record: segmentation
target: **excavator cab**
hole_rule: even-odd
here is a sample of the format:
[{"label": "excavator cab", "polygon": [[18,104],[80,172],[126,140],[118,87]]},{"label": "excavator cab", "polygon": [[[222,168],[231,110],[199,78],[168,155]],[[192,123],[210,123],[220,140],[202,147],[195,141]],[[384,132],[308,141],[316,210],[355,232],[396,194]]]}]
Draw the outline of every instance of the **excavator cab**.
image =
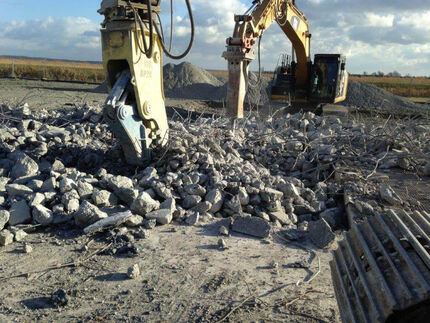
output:
[{"label": "excavator cab", "polygon": [[348,82],[348,74],[345,69],[346,63],[346,57],[339,54],[317,54],[315,56],[314,63],[312,67],[309,94],[310,102],[321,103],[336,103],[344,101],[346,97]]}]

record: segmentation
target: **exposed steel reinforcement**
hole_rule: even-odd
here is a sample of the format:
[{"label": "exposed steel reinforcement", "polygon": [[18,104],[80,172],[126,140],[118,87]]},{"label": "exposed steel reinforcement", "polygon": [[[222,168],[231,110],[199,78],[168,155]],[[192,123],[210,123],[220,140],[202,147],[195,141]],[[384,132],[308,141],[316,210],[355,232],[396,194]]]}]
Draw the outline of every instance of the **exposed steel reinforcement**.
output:
[{"label": "exposed steel reinforcement", "polygon": [[385,215],[378,215],[370,218],[360,225],[353,224],[351,230],[344,234],[344,238],[339,244],[337,250],[333,252],[333,259],[330,263],[333,281],[342,321],[349,322],[427,322],[430,316],[430,214],[425,212],[407,213],[401,210],[391,210]]}]

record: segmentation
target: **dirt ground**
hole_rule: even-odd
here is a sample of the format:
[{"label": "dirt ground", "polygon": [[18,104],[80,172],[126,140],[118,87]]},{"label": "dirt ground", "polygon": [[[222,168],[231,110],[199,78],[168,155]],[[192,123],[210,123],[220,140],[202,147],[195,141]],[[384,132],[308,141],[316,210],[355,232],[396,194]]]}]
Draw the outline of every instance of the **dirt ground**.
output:
[{"label": "dirt ground", "polygon": [[[0,103],[18,107],[26,103],[31,107],[36,108],[43,108],[54,109],[81,106],[85,104],[92,106],[102,106],[106,99],[107,95],[104,90],[100,85],[62,82],[51,82],[34,80],[4,79],[0,79]],[[179,108],[201,112],[212,112],[222,109],[222,103],[211,102],[203,100],[194,100],[170,98],[166,98],[166,106],[172,108]]]},{"label": "dirt ground", "polygon": [[[132,257],[99,254],[76,266],[49,270],[44,269],[84,259],[109,246],[105,240],[88,244],[94,237],[82,236],[78,230],[51,229],[30,235],[26,241],[33,246],[34,252],[24,255],[22,245],[14,244],[0,250],[0,322],[23,322],[27,321],[48,322],[82,321],[91,322],[218,322],[231,312],[225,321],[236,322],[338,322],[337,306],[332,287],[328,262],[331,256],[328,251],[308,252],[287,244],[283,240],[263,241],[237,234],[225,238],[230,249],[221,252],[217,247],[217,222],[199,227],[169,226],[155,228],[148,239],[137,241],[143,247],[140,253]],[[69,292],[69,303],[66,307],[56,308],[51,305],[51,293],[61,288]],[[132,280],[126,276],[127,268],[138,263],[142,272],[139,278]],[[308,264],[310,260],[311,264],[309,269],[293,268],[296,263]],[[3,279],[18,274],[23,274],[37,271],[17,278]],[[305,282],[314,277],[311,283]],[[319,271],[318,256],[321,264]],[[84,250],[86,243],[90,247]],[[272,263],[278,263],[277,269]]]},{"label": "dirt ground", "polygon": [[[273,240],[265,241],[237,234],[224,238],[230,248],[221,252],[217,247],[219,222],[215,222],[193,227],[173,225],[158,227],[152,231],[149,238],[136,241],[141,251],[136,255],[111,255],[108,235],[92,237],[85,236],[74,228],[52,228],[40,230],[29,235],[25,242],[33,247],[33,253],[23,253],[23,244],[15,243],[0,250],[0,322],[186,322],[340,322],[329,270],[330,251],[314,251],[312,244],[306,242],[300,245],[307,247],[308,251],[298,248],[293,243],[287,243],[275,234]],[[105,93],[97,93],[95,85],[8,80],[0,80],[0,103],[19,105],[26,102],[31,106],[56,108],[85,104],[102,105],[106,97]],[[51,293],[63,288],[69,295],[68,306],[55,308],[50,300]],[[126,274],[128,267],[138,263],[142,274],[136,279],[129,279]],[[167,105],[177,107],[190,105],[189,100],[168,100]],[[206,102],[190,102],[204,109]]]}]

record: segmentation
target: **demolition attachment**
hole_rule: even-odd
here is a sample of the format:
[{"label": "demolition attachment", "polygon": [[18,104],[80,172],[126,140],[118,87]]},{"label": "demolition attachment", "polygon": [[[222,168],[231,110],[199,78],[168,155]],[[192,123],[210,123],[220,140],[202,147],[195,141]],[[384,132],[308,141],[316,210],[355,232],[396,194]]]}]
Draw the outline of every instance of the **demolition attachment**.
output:
[{"label": "demolition attachment", "polygon": [[159,17],[161,0],[124,1],[120,0],[103,0],[99,13],[105,16],[101,31],[102,37],[103,63],[106,74],[107,85],[111,92],[105,103],[104,110],[105,119],[122,146],[127,163],[134,165],[143,165],[151,159],[151,152],[153,148],[166,145],[168,141],[168,124],[166,112],[163,85],[162,55],[164,50],[165,54],[174,59],[179,59],[185,57],[191,49],[194,37],[194,23],[190,3],[186,0],[192,28],[190,44],[183,54],[175,56],[169,52],[164,42],[161,24]]}]

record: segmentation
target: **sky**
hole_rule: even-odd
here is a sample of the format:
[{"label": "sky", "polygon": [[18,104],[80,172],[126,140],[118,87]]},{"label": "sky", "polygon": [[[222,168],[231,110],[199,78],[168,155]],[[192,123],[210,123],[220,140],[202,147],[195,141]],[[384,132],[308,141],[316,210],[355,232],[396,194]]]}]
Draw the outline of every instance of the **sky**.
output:
[{"label": "sky", "polygon": [[[296,0],[296,4],[308,19],[312,36],[312,53],[344,53],[347,57],[347,67],[350,73],[374,72],[379,71],[388,72],[397,71],[403,74],[422,76],[430,76],[430,0]],[[100,24],[104,18],[97,13],[101,0],[0,0],[0,55],[10,55],[96,61],[101,61]],[[232,34],[234,24],[233,15],[244,13],[251,4],[252,0],[191,0],[196,22],[196,39],[192,51],[186,60],[205,68],[214,69],[226,69],[226,62],[220,57],[225,48],[225,39]],[[262,66],[267,70],[274,70],[280,53],[291,53],[291,44],[275,22],[263,36],[262,45]],[[189,37],[189,22],[183,0],[174,0],[175,14],[175,28],[174,49],[178,54],[186,47]],[[164,28],[169,31],[169,1],[162,0]],[[258,64],[254,62],[251,69],[256,69]]]}]

